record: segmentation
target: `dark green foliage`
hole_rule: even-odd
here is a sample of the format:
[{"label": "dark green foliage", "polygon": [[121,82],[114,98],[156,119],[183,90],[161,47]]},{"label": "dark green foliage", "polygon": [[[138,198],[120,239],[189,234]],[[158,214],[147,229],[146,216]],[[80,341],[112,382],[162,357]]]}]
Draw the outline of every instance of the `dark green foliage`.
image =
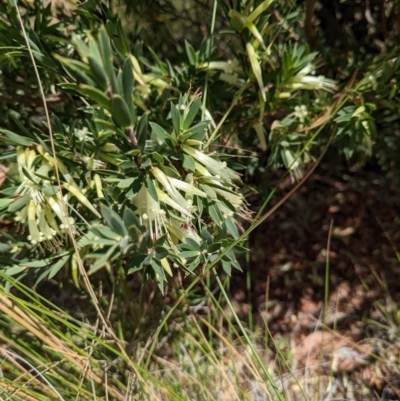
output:
[{"label": "dark green foliage", "polygon": [[[186,26],[185,16],[193,11],[181,9],[178,1],[163,2],[164,9],[156,2],[127,2],[127,8],[115,5],[110,10],[103,2],[91,0],[67,11],[43,6],[41,2],[19,4],[27,37],[23,35],[15,4],[3,1],[0,5],[0,119],[1,161],[9,167],[6,182],[1,186],[0,212],[3,219],[13,219],[18,222],[2,240],[0,263],[9,275],[31,274],[33,262],[38,280],[52,277],[75,257],[80,257],[90,275],[104,267],[123,266],[128,274],[143,270],[146,276],[156,278],[162,290],[167,276],[179,267],[188,275],[220,257],[222,269],[227,273],[239,268],[234,251],[241,251],[240,245],[221,255],[239,236],[242,224],[252,219],[241,189],[239,169],[248,178],[255,172],[285,168],[295,180],[299,178],[331,139],[335,154],[355,163],[377,160],[394,175],[398,175],[398,152],[400,64],[394,32],[386,29],[382,48],[376,52],[376,37],[367,17],[368,36],[375,44],[370,46],[361,38],[357,54],[358,33],[349,33],[349,46],[340,37],[337,48],[330,45],[329,30],[315,27],[310,21],[310,2],[300,5],[270,0],[231,2],[220,0],[215,17],[217,30],[204,38],[195,27],[205,21],[191,21],[193,29],[174,43],[169,55],[163,43],[165,27],[174,25],[170,38]],[[30,56],[34,56],[51,116],[50,126],[46,118]],[[198,19],[211,12],[207,6],[192,2]],[[388,4],[388,22],[397,16],[394,5]],[[115,11],[129,11],[121,21]],[[380,21],[375,27],[381,34],[384,30]],[[74,254],[73,243],[76,239],[79,255]],[[239,158],[246,149],[252,157]],[[385,10],[379,5],[374,12],[380,14]],[[342,22],[351,26],[347,13]],[[152,19],[143,21],[143,15],[151,15]],[[345,7],[340,3],[332,3],[337,8]],[[145,23],[141,34],[139,23]]]}]

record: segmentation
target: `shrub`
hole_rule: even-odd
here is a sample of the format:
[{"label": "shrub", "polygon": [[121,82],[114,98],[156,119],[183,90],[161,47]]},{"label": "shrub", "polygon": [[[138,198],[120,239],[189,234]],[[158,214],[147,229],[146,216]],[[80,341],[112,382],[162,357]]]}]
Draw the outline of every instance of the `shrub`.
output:
[{"label": "shrub", "polygon": [[[233,2],[220,0],[218,12],[219,26],[228,25],[229,51],[222,51],[213,41],[215,31],[196,48],[185,41],[185,58],[172,64],[142,44],[136,31],[135,42],[130,42],[119,18],[100,1],[88,1],[68,11],[59,8],[55,16],[50,4],[45,7],[40,2],[16,4],[12,1],[0,4],[1,82],[1,139],[4,152],[1,158],[8,168],[7,179],[1,190],[0,211],[3,222],[16,221],[2,235],[0,262],[8,275],[36,275],[36,283],[53,277],[66,266],[70,266],[76,285],[81,274],[92,274],[102,268],[123,270],[127,275],[141,270],[145,278],[154,277],[163,291],[165,279],[177,268],[188,274],[219,260],[225,272],[240,268],[234,254],[242,249],[242,226],[253,219],[242,190],[241,173],[249,175],[256,169],[285,167],[295,181],[300,179],[307,167],[332,140],[338,152],[349,159],[356,158],[363,161],[372,154],[389,167],[396,162],[386,150],[397,151],[396,129],[398,122],[396,99],[400,63],[393,50],[369,57],[367,61],[352,63],[350,53],[347,64],[328,66],[324,72],[335,79],[322,75],[323,59],[309,48],[296,21],[306,12],[299,6],[290,13],[284,4],[270,0]],[[245,149],[249,149],[251,157],[245,159]]]}]

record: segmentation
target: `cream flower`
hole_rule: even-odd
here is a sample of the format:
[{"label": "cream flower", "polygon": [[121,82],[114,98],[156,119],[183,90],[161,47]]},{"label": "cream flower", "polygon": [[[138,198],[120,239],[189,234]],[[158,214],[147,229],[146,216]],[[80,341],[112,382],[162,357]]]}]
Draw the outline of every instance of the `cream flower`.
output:
[{"label": "cream flower", "polygon": [[197,161],[202,164],[211,174],[217,175],[223,179],[229,181],[234,180],[239,181],[240,177],[238,173],[231,169],[227,167],[226,163],[215,159],[207,155],[201,151],[189,146],[183,144],[181,146],[183,151],[193,157]]}]

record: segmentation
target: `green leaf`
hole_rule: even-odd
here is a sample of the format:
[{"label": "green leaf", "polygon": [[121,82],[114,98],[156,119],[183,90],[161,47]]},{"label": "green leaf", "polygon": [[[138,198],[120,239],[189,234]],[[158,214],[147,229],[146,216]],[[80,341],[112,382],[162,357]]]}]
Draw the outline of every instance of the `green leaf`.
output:
[{"label": "green leaf", "polygon": [[123,219],[126,227],[129,229],[129,227],[134,226],[135,226],[139,227],[140,225],[139,219],[137,217],[131,209],[126,207],[124,212]]},{"label": "green leaf", "polygon": [[[123,55],[127,57],[130,53],[130,50],[129,41],[126,34],[126,31],[122,26],[121,20],[118,20],[116,26],[117,24],[117,35],[120,46],[119,49]],[[117,42],[117,40],[114,41]]]},{"label": "green leaf", "polygon": [[222,215],[219,209],[213,204],[209,203],[208,208],[208,212],[213,221],[219,226],[221,226],[223,219]]},{"label": "green leaf", "polygon": [[17,275],[18,274],[26,270],[26,267],[24,266],[14,266],[7,269],[6,268],[5,274],[9,276]]},{"label": "green leaf", "polygon": [[101,90],[106,90],[108,86],[109,82],[109,80],[106,74],[103,66],[93,57],[88,57],[88,61],[91,71],[91,73],[96,83],[100,86]]},{"label": "green leaf", "polygon": [[145,180],[145,185],[150,194],[154,200],[158,202],[159,201],[158,199],[157,192],[153,181],[148,175]]},{"label": "green leaf", "polygon": [[217,199],[217,197],[216,193],[213,189],[213,188],[205,184],[201,184],[201,189],[212,199]]},{"label": "green leaf", "polygon": [[202,141],[204,140],[206,133],[207,126],[209,125],[209,121],[201,121],[188,130],[186,132],[182,137],[182,142],[184,142],[189,139],[197,140]]},{"label": "green leaf", "polygon": [[174,138],[169,134],[159,125],[155,123],[150,123],[150,125],[154,134],[160,141],[165,142],[171,147],[176,147],[177,143],[176,139]]},{"label": "green leaf", "polygon": [[166,257],[169,253],[167,249],[161,246],[156,246],[155,249],[155,257],[160,260]]},{"label": "green leaf", "polygon": [[90,77],[91,71],[89,66],[77,60],[66,58],[55,54],[54,57],[57,60],[68,70],[68,69],[74,73],[74,78],[77,77],[82,80],[89,84],[94,86],[95,84],[94,80]]},{"label": "green leaf", "polygon": [[[108,243],[108,241],[104,242],[103,241],[104,238],[108,240],[112,240],[112,244],[114,244],[120,235],[114,231],[114,230],[107,226],[96,224],[98,225],[92,225],[91,227],[91,231],[95,236],[99,237],[99,241],[102,243]],[[96,241],[92,240],[94,242],[98,241],[96,239]]]},{"label": "green leaf", "polygon": [[135,179],[133,176],[132,178],[128,178],[124,179],[118,181],[118,185],[117,183],[118,188],[127,188],[131,187]]},{"label": "green leaf", "polygon": [[263,83],[262,72],[261,67],[257,58],[257,56],[253,47],[251,43],[247,43],[246,45],[246,49],[247,53],[251,66],[252,70],[257,81],[259,86],[260,92],[264,102],[266,101],[266,96]]},{"label": "green leaf", "polygon": [[59,187],[57,186],[45,186],[47,187],[43,187],[42,190],[43,193],[48,196],[52,196],[56,194],[59,190]]},{"label": "green leaf", "polygon": [[183,251],[179,253],[179,256],[183,258],[190,258],[198,256],[199,251]]},{"label": "green leaf", "polygon": [[140,117],[137,129],[137,136],[138,146],[141,151],[143,151],[146,143],[147,135],[147,114],[144,114]]},{"label": "green leaf", "polygon": [[8,207],[13,201],[13,199],[5,198],[4,199],[0,199],[0,210],[6,210]]},{"label": "green leaf", "polygon": [[191,156],[186,154],[187,153],[182,153],[181,156],[183,160],[183,167],[191,171],[195,171],[195,165],[194,160]]},{"label": "green leaf", "polygon": [[201,99],[197,99],[191,105],[189,110],[184,120],[183,127],[184,130],[187,130],[189,128],[197,114],[201,106]]},{"label": "green leaf", "polygon": [[236,239],[239,237],[239,233],[236,225],[233,219],[229,217],[225,220],[225,224],[232,237]]},{"label": "green leaf", "polygon": [[123,87],[124,99],[129,109],[131,107],[132,101],[133,81],[134,79],[132,66],[130,58],[128,57],[124,62],[122,70],[122,83]]},{"label": "green leaf", "polygon": [[118,234],[123,237],[127,236],[128,232],[123,221],[119,215],[115,212],[102,203],[101,206],[101,213],[103,217],[109,226],[110,227]]},{"label": "green leaf", "polygon": [[9,142],[13,144],[13,145],[26,146],[31,146],[34,142],[31,140],[25,137],[23,137],[11,131],[4,129],[0,128],[0,132],[6,135],[9,140]]},{"label": "green leaf", "polygon": [[107,21],[107,31],[103,25],[99,31],[99,46],[102,57],[104,69],[107,77],[111,77],[111,72],[113,67],[112,62],[113,64],[113,57],[111,49],[110,42],[107,32],[110,30],[112,25],[111,21]]},{"label": "green leaf", "polygon": [[15,200],[9,207],[8,210],[10,213],[14,213],[22,208],[28,204],[31,199],[31,197],[29,196],[25,196]]},{"label": "green leaf", "polygon": [[178,111],[175,105],[173,104],[171,104],[171,114],[173,125],[173,126],[176,136],[179,136],[181,129],[180,116]]},{"label": "green leaf", "polygon": [[9,251],[12,247],[12,245],[3,243],[0,243],[0,253],[5,253]]},{"label": "green leaf", "polygon": [[51,279],[61,270],[62,266],[63,268],[69,259],[71,255],[67,254],[60,258],[55,264],[51,265],[51,269],[48,276],[48,279]]},{"label": "green leaf", "polygon": [[110,100],[108,96],[102,91],[94,87],[89,85],[81,84],[77,89],[81,94],[87,97],[96,103],[100,106],[103,107],[108,110],[110,109]]},{"label": "green leaf", "polygon": [[189,64],[196,66],[197,64],[197,58],[196,53],[193,47],[189,42],[185,40],[185,47],[189,62],[191,63]]},{"label": "green leaf", "polygon": [[156,152],[152,152],[151,156],[154,161],[160,165],[163,165],[164,163],[164,159],[160,154]]},{"label": "green leaf", "polygon": [[22,264],[26,267],[33,268],[42,268],[47,266],[52,263],[51,262],[49,259],[41,259],[43,260],[26,261],[28,262],[22,261],[20,262],[21,266]]},{"label": "green leaf", "polygon": [[131,124],[131,116],[128,107],[126,103],[121,96],[117,95],[113,95],[111,102],[111,112],[114,119],[119,125],[125,128],[125,127],[129,127]]},{"label": "green leaf", "polygon": [[225,273],[229,276],[231,276],[232,270],[231,262],[230,261],[226,261],[222,259],[221,260],[222,267]]},{"label": "green leaf", "polygon": [[87,275],[91,275],[96,272],[100,269],[110,261],[111,261],[112,256],[118,246],[118,244],[114,244],[116,245],[111,246],[108,251],[99,258],[90,268]]},{"label": "green leaf", "polygon": [[244,27],[243,18],[241,18],[237,15],[233,15],[230,19],[230,24],[232,27],[236,32],[240,32],[242,31]]},{"label": "green leaf", "polygon": [[197,250],[198,251],[202,250],[201,249],[198,243],[194,240],[190,238],[187,238],[186,241],[187,245],[188,245],[193,249]]},{"label": "green leaf", "polygon": [[207,248],[207,252],[211,254],[212,253],[219,251],[221,248],[221,243],[219,242],[214,243],[210,244]]},{"label": "green leaf", "polygon": [[117,76],[114,70],[112,70],[110,79],[111,85],[112,93],[116,95],[123,95],[123,93],[119,91],[119,86],[117,78]]}]

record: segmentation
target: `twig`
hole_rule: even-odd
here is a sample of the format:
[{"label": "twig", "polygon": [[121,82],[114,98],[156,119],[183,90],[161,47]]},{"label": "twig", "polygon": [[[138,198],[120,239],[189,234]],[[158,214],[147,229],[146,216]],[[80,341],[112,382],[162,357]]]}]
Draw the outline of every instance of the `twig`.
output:
[{"label": "twig", "polygon": [[[43,100],[38,98],[34,98],[23,95],[9,95],[4,93],[0,93],[0,102],[5,103],[18,103],[28,105],[40,106],[43,105]],[[56,93],[58,94],[47,96],[45,99],[46,104],[54,104],[59,103],[66,100],[66,94],[61,92]]]}]

